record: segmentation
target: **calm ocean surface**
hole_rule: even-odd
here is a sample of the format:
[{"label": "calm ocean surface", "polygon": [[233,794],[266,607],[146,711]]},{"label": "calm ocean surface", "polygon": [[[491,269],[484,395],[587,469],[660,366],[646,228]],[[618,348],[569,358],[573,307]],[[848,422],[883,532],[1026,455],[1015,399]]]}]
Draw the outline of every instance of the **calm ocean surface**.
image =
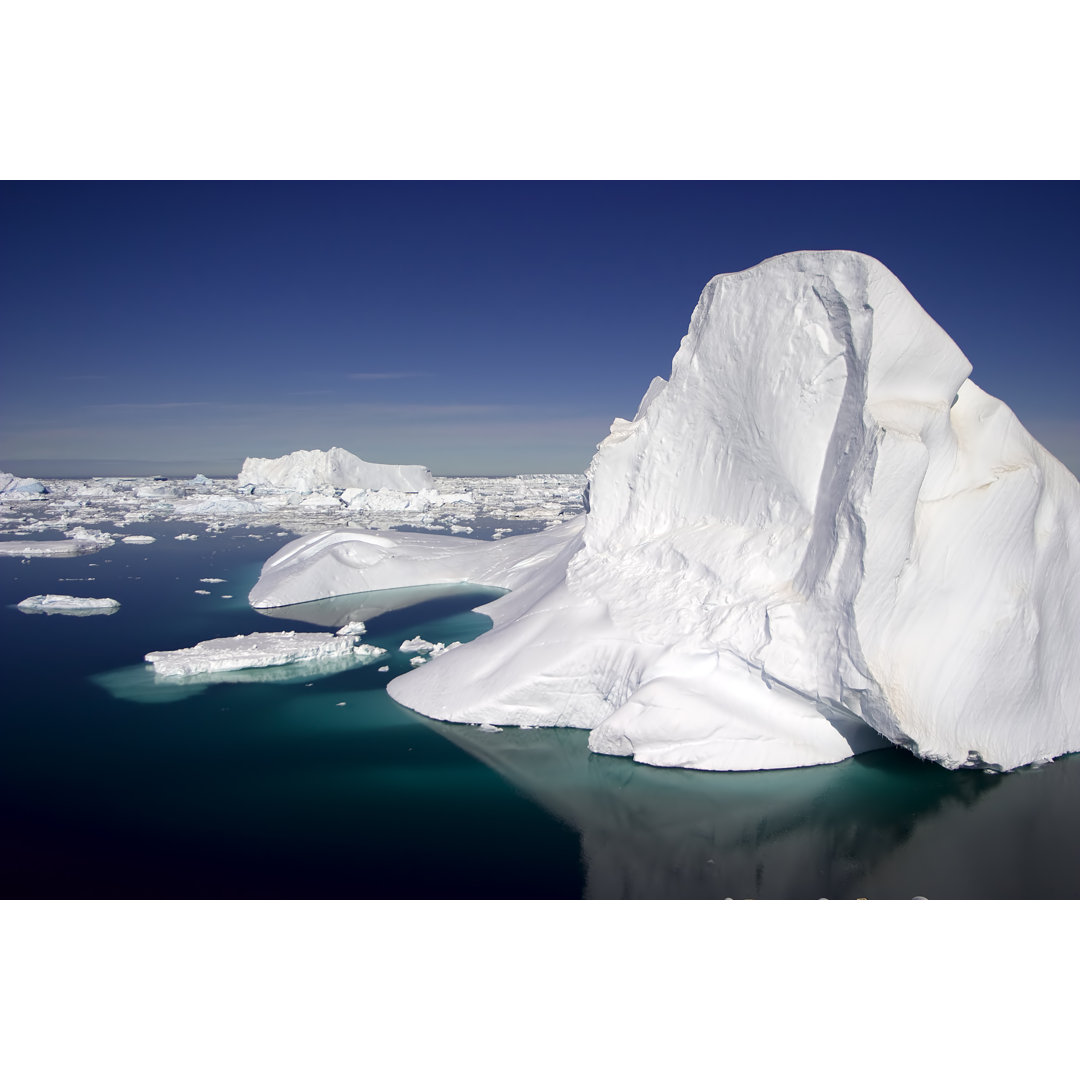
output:
[{"label": "calm ocean surface", "polygon": [[[410,607],[369,618],[366,641],[391,649],[388,674],[373,665],[335,672],[274,670],[239,681],[156,683],[141,659],[147,651],[187,647],[207,638],[292,628],[306,630],[341,613],[334,606],[304,605],[271,618],[249,609],[246,598],[264,560],[289,539],[230,530],[188,542],[171,539],[184,528],[174,523],[142,528],[161,539],[151,546],[117,544],[89,557],[0,560],[4,703],[0,727],[0,892],[7,898],[723,898],[1074,898],[1080,896],[1080,754],[1015,774],[951,773],[892,749],[819,768],[747,774],[716,774],[657,769],[586,752],[586,732],[561,730],[487,732],[427,720],[395,704],[382,688],[410,665],[395,646],[417,634],[434,641],[468,640],[487,629],[489,620],[468,610],[496,595],[488,589],[417,592]],[[47,592],[114,597],[123,606],[112,616],[29,615],[14,608],[24,597]]]}]

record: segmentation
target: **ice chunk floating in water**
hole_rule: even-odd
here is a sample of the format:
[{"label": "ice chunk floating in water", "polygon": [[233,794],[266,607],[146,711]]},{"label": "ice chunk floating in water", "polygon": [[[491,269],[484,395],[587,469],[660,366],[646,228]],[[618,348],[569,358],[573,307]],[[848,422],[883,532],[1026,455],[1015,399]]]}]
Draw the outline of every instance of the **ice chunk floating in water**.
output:
[{"label": "ice chunk floating in water", "polygon": [[572,726],[591,729],[590,749],[654,764],[709,769],[764,769],[832,762],[891,740],[943,765],[1010,769],[1080,748],[1080,483],[1024,429],[1008,408],[969,381],[969,361],[883,264],[863,254],[837,251],[792,253],[708,282],[667,379],[655,378],[632,421],[616,420],[591,463],[585,516],[537,536],[489,543],[342,530],[306,536],[270,559],[250,599],[260,607],[370,589],[464,579],[514,590],[485,608],[493,631],[391,682],[392,697],[431,718],[475,724]]},{"label": "ice chunk floating in water", "polygon": [[35,613],[79,615],[113,614],[120,608],[119,602],[111,598],[74,597],[69,595],[53,594],[44,594],[29,597],[20,602],[17,606],[21,611]]},{"label": "ice chunk floating in water", "polygon": [[358,635],[338,636],[331,634],[285,631],[242,635],[205,641],[190,648],[149,653],[145,657],[146,662],[152,664],[156,674],[167,676],[185,676],[214,672],[266,667],[338,657],[356,657],[372,661],[386,654],[386,650],[366,644],[357,645]]}]

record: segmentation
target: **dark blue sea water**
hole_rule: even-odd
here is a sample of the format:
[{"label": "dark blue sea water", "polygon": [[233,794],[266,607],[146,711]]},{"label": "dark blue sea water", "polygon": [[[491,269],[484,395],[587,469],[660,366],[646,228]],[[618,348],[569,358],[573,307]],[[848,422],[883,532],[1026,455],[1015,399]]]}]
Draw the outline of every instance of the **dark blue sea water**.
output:
[{"label": "dark blue sea water", "polygon": [[[153,546],[115,545],[94,555],[62,559],[0,559],[3,707],[0,723],[0,894],[6,897],[137,898],[629,898],[1080,897],[1080,755],[1014,774],[951,773],[895,749],[830,766],[752,774],[716,774],[658,769],[587,753],[585,731],[508,729],[497,733],[431,721],[393,703],[383,686],[410,665],[395,647],[407,637],[465,641],[485,631],[489,620],[469,610],[493,597],[491,590],[454,589],[400,596],[406,607],[369,618],[366,641],[391,649],[387,674],[371,665],[333,673],[275,670],[242,682],[160,683],[141,661],[144,653],[238,633],[312,627],[341,613],[306,604],[269,618],[249,608],[245,599],[263,562],[288,538],[252,538],[239,529],[178,542],[176,525],[139,528],[161,538]],[[13,607],[26,596],[48,592],[114,597],[122,606],[111,616],[27,615]]]}]

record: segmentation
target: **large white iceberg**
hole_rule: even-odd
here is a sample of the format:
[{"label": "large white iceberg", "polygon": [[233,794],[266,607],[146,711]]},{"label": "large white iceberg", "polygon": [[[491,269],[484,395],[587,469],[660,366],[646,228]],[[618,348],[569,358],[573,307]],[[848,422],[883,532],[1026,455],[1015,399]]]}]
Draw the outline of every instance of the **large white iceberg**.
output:
[{"label": "large white iceberg", "polygon": [[414,492],[433,487],[433,478],[425,467],[417,465],[391,465],[370,463],[339,447],[328,450],[300,450],[275,459],[251,457],[245,459],[237,483],[285,489],[308,493],[327,487],[337,489],[389,489]]},{"label": "large white iceberg", "polygon": [[777,768],[834,761],[891,741],[944,765],[1009,769],[1080,749],[1080,483],[1027,433],[1007,407],[972,384],[968,360],[884,265],[864,255],[843,251],[790,253],[707,284],[667,380],[655,378],[632,421],[617,420],[592,461],[585,519],[540,534],[490,543],[401,539],[344,530],[302,538],[268,562],[251,602],[272,605],[361,590],[455,579],[515,589],[484,609],[496,624],[491,632],[391,682],[390,695],[429,717],[478,724],[591,727],[590,749],[655,764],[711,769]]}]

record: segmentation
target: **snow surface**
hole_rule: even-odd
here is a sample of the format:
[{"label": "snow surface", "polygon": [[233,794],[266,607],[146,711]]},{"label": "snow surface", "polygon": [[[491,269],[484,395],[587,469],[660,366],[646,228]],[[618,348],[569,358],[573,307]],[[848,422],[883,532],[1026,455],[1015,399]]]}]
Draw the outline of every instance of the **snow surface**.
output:
[{"label": "snow surface", "polygon": [[340,489],[390,489],[398,491],[416,492],[434,486],[431,474],[425,467],[417,465],[390,465],[370,463],[339,447],[333,447],[329,451],[313,450],[300,450],[276,459],[250,457],[244,460],[237,483],[291,490],[306,494],[325,487]]},{"label": "snow surface", "polygon": [[971,383],[968,359],[879,261],[853,252],[798,252],[713,279],[705,288],[667,380],[655,378],[632,421],[617,419],[590,465],[586,516],[540,533],[491,542],[338,529],[296,540],[267,562],[250,602],[265,607],[372,589],[463,580],[515,590],[483,608],[495,624],[489,633],[391,682],[391,696],[424,715],[467,724],[589,727],[591,749],[658,765],[713,769],[779,768],[835,761],[891,741],[944,765],[1010,769],[1080,748],[1080,488],[1075,477],[1030,436],[1007,407]]},{"label": "snow surface", "polygon": [[166,676],[186,676],[242,669],[268,667],[293,663],[338,658],[359,658],[372,661],[386,654],[386,650],[370,645],[357,645],[357,635],[336,636],[331,634],[284,631],[268,633],[259,633],[207,640],[189,648],[148,653],[144,659],[154,667],[155,674]]},{"label": "snow surface", "polygon": [[93,614],[113,614],[120,606],[119,602],[111,598],[98,598],[80,597],[58,594],[43,594],[29,597],[20,602],[17,606],[20,610],[37,613],[78,615]]}]

